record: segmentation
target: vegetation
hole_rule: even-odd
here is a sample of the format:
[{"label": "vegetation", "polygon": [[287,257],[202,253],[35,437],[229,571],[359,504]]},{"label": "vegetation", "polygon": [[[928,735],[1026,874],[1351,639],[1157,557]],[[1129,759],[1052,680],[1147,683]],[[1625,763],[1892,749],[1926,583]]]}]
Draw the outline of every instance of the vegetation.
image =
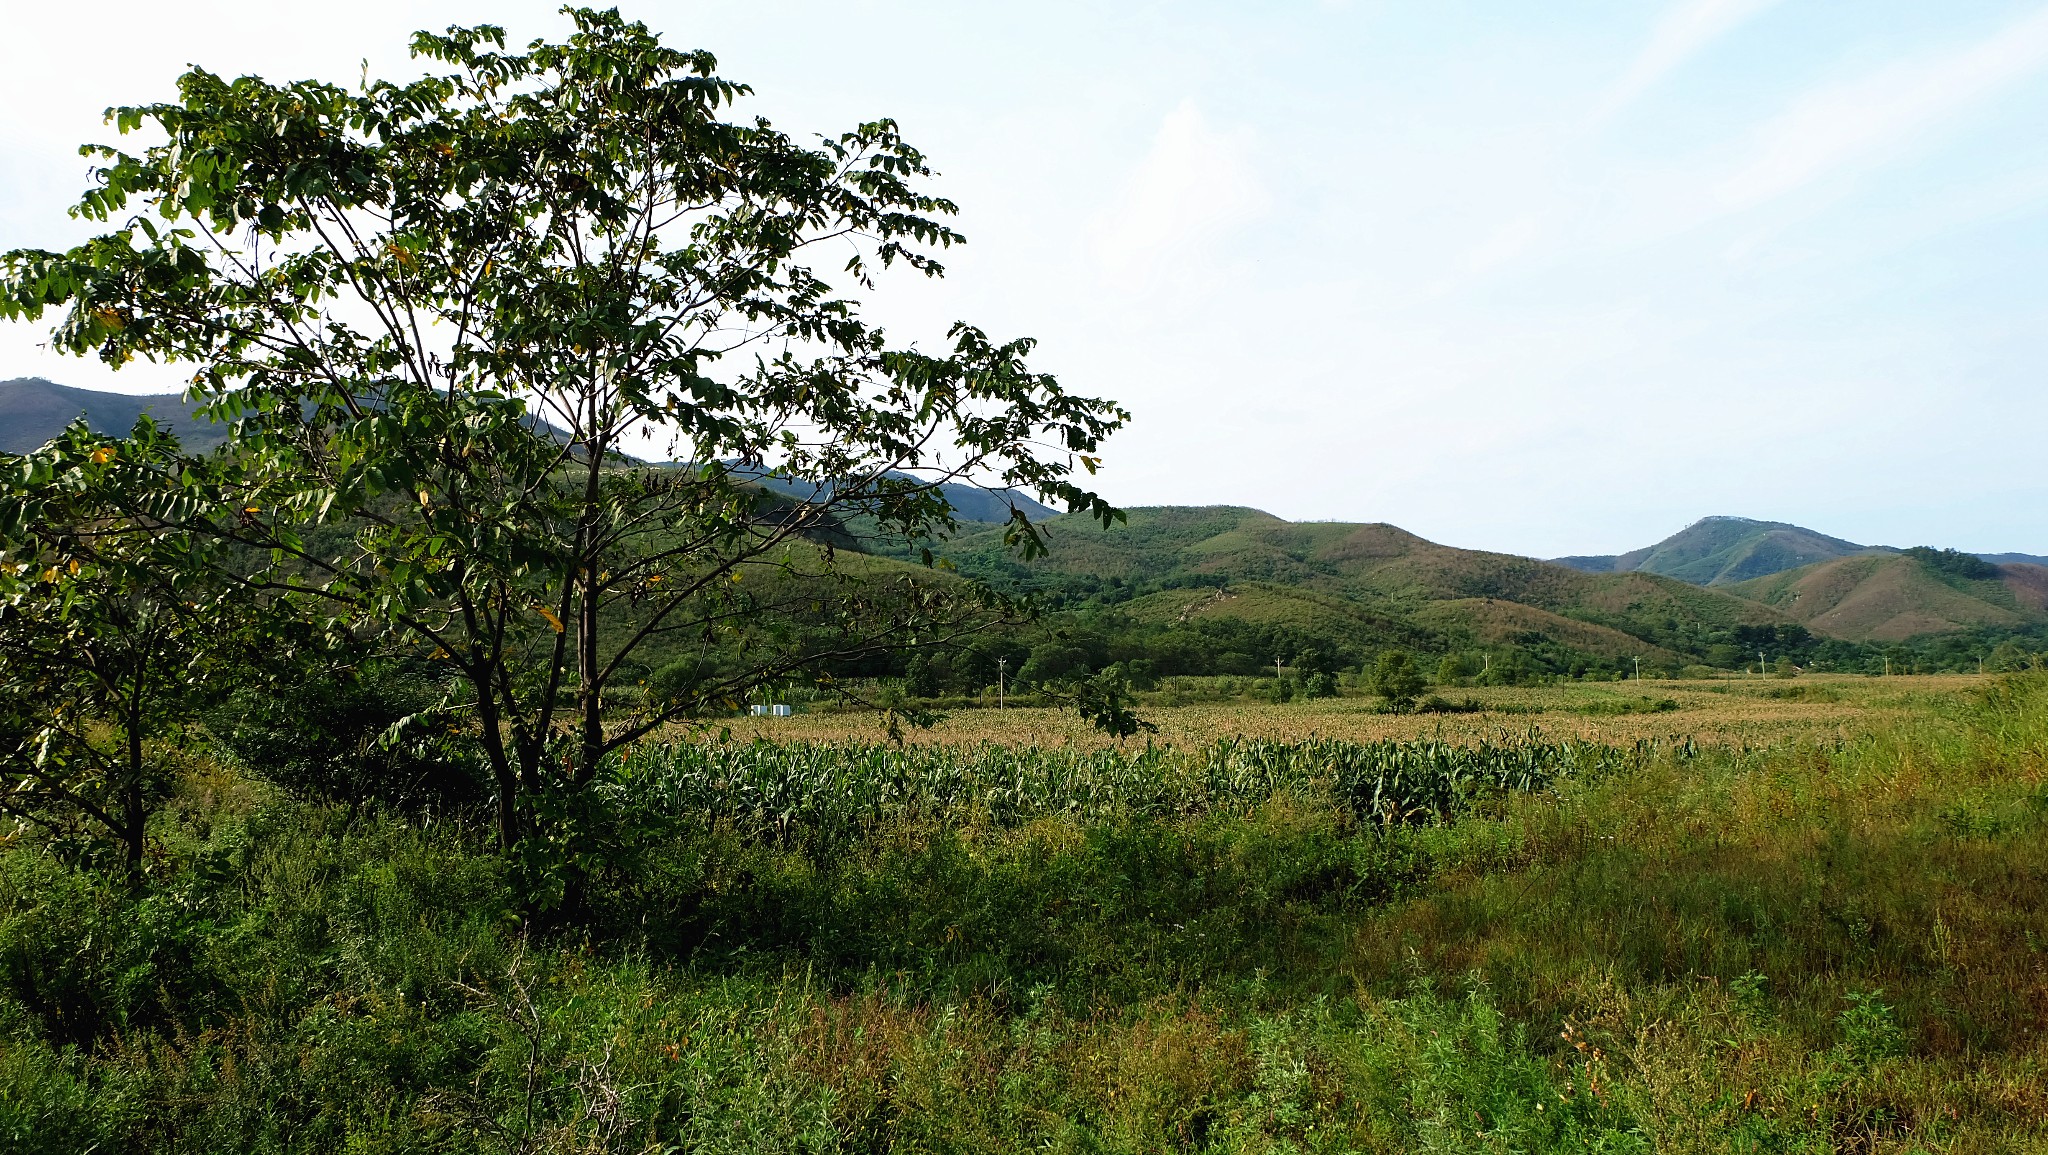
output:
[{"label": "vegetation", "polygon": [[[1909,721],[1820,747],[1591,749],[1520,743],[1468,751],[1298,743],[1098,752],[700,744],[641,747],[606,776],[610,834],[582,921],[546,931],[521,916],[518,890],[483,826],[293,801],[197,759],[153,827],[148,889],[138,893],[31,830],[0,851],[0,1135],[14,1150],[970,1150],[1026,1144],[1094,1150],[2029,1151],[2041,1143],[2043,1043],[2035,1011],[2048,817],[2048,680],[2024,674],[1968,697],[1923,701]],[[1454,789],[1387,822],[1362,787],[1404,767]]]},{"label": "vegetation", "polygon": [[1410,655],[1403,650],[1387,650],[1380,655],[1369,675],[1368,684],[1372,692],[1384,700],[1389,707],[1398,710],[1410,708],[1427,686],[1419,671],[1415,669]]},{"label": "vegetation", "polygon": [[1939,549],[1921,546],[1909,548],[1904,552],[1930,569],[1945,576],[1966,581],[1997,581],[2001,574],[1997,566],[1974,555],[1950,549]]},{"label": "vegetation", "polygon": [[[1334,1151],[2022,1151],[2048,1142],[2039,956],[2048,937],[2048,685],[2019,607],[1982,648],[2000,675],[1946,688],[1798,676],[1879,653],[1770,605],[1641,573],[1597,574],[1436,546],[1383,526],[1290,526],[1248,511],[1150,511],[1129,521],[1076,481],[1125,414],[1025,367],[1028,345],[957,326],[943,354],[894,347],[805,262],[826,243],[858,290],[893,263],[933,276],[953,234],[922,157],[884,120],[812,146],[721,111],[746,91],[614,13],[574,9],[575,36],[510,52],[492,26],[415,39],[445,75],[354,90],[187,73],[177,102],[114,113],[165,138],[136,157],[107,148],[81,216],[146,212],[67,253],[8,253],[0,316],[61,312],[64,348],[197,365],[194,392],[236,435],[200,454],[144,415],[120,438],[77,423],[0,472],[0,938],[0,1152]],[[1079,717],[1089,740],[917,741],[942,709],[984,704],[993,679],[997,721]],[[1955,555],[1881,558],[1976,606],[2020,596]],[[1712,699],[1798,728],[1689,733]],[[746,740],[746,726],[874,725],[867,739]],[[1009,520],[964,526],[949,495],[972,482]],[[1324,720],[1405,728],[1347,739],[1315,731]],[[1639,665],[1705,675],[1647,691]],[[1074,511],[1040,526],[1020,488]],[[1549,712],[1562,727],[1507,730],[1502,717]],[[1471,693],[1425,697],[1424,668]],[[1176,710],[1227,736],[1190,742]],[[1753,682],[1717,677],[1758,650]],[[630,457],[652,438],[673,461]]]},{"label": "vegetation", "polygon": [[1719,586],[1795,569],[1834,558],[1889,551],[1848,542],[1790,524],[1723,516],[1706,517],[1657,544],[1621,555],[1556,558],[1558,563],[1596,573],[1642,571],[1661,574],[1701,585]]},{"label": "vegetation", "polygon": [[[142,213],[67,252],[8,253],[0,318],[64,311],[56,343],[119,364],[140,356],[195,365],[194,390],[235,433],[217,454],[158,461],[146,487],[107,487],[93,524],[118,521],[135,542],[181,541],[228,552],[216,571],[245,614],[280,615],[442,671],[438,721],[461,717],[490,777],[501,846],[558,840],[607,757],[681,716],[736,705],[762,685],[831,678],[838,667],[969,633],[1010,613],[1000,597],[957,581],[920,580],[905,567],[834,565],[835,539],[854,516],[913,546],[956,525],[943,486],[963,480],[1026,488],[1108,523],[1116,511],[1070,479],[1125,415],[1026,367],[1030,341],[997,342],[961,323],[942,354],[895,347],[860,315],[860,293],[891,265],[937,277],[954,205],[921,189],[930,169],[890,122],[878,120],[808,148],[763,121],[720,118],[747,89],[718,77],[709,54],[676,50],[615,12],[569,9],[575,35],[512,53],[491,25],[415,36],[413,52],[449,70],[408,84],[366,80],[359,90],[186,72],[176,101],[110,113],[123,133],[149,125],[163,138],[135,156],[108,147],[76,214],[95,221]],[[33,504],[145,446],[141,435],[74,459],[39,451],[14,501]],[[3,543],[25,574],[70,564],[38,541]],[[1015,507],[1000,537],[1027,556],[1043,549],[1027,511]],[[857,291],[843,296],[810,267],[826,247]],[[680,459],[657,468],[621,456],[649,441]],[[67,621],[92,612],[66,589]]]},{"label": "vegetation", "polygon": [[[970,525],[936,548],[958,571],[1034,595],[1049,614],[1009,636],[1012,676],[1026,684],[1142,662],[1154,677],[1248,677],[1313,656],[1332,673],[1368,675],[1383,653],[1400,649],[1445,685],[1678,675],[1689,668],[1735,672],[1789,661],[1797,670],[1856,673],[1971,671],[2006,642],[2030,655],[2048,647],[2048,572],[2014,565],[2014,573],[2039,574],[2039,587],[1955,579],[1913,554],[1858,554],[1737,585],[1701,588],[1645,571],[1586,573],[1529,559],[1442,547],[1385,525],[1293,524],[1244,508],[1155,507],[1128,510],[1128,523],[1106,530],[1066,517],[1047,522],[1053,553],[1027,565],[1003,554],[999,533]],[[923,658],[929,696],[973,694],[995,681],[988,641],[958,658]],[[863,548],[911,556],[884,537],[868,537]]]},{"label": "vegetation", "polygon": [[16,466],[17,477],[0,494],[0,654],[0,809],[20,820],[67,832],[90,827],[119,846],[131,881],[140,881],[150,814],[163,800],[169,785],[159,748],[189,722],[233,669],[232,615],[223,612],[224,583],[207,557],[209,542],[187,535],[162,535],[127,510],[159,503],[166,471],[176,459],[177,443],[144,417],[131,438],[116,445],[77,426]]}]

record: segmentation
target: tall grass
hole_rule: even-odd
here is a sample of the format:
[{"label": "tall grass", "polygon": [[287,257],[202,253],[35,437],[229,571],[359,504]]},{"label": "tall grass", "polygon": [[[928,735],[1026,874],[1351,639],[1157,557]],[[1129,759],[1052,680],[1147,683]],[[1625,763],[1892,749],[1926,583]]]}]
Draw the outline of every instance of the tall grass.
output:
[{"label": "tall grass", "polygon": [[1590,749],[1523,739],[1465,756],[1434,747],[1246,742],[1175,754],[704,745],[642,750],[616,768],[613,812],[642,830],[596,875],[585,921],[544,932],[522,924],[503,866],[481,833],[285,804],[216,778],[196,780],[158,836],[152,890],[139,897],[24,835],[0,850],[0,1151],[428,1151],[2017,1152],[2048,1147],[2048,680],[2018,678],[1978,697],[1923,704],[1910,720],[1829,743],[1764,749]]}]

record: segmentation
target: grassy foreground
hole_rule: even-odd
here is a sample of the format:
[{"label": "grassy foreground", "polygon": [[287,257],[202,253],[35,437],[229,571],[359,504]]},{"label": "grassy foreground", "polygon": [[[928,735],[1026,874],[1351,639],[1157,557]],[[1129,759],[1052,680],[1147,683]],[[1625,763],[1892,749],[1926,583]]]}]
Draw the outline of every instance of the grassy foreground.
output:
[{"label": "grassy foreground", "polygon": [[1840,736],[1747,749],[1658,747],[1516,791],[1477,792],[1444,819],[1403,826],[1369,822],[1311,767],[1279,768],[1267,783],[1120,793],[1113,782],[1074,806],[1019,767],[1016,807],[960,790],[929,806],[882,794],[859,821],[772,820],[773,799],[700,822],[628,799],[583,917],[545,929],[527,928],[481,831],[291,805],[220,769],[194,766],[143,894],[27,835],[0,850],[0,1148],[12,1151],[1508,1151],[1985,1152],[2048,1149],[2048,676],[1943,691]]}]

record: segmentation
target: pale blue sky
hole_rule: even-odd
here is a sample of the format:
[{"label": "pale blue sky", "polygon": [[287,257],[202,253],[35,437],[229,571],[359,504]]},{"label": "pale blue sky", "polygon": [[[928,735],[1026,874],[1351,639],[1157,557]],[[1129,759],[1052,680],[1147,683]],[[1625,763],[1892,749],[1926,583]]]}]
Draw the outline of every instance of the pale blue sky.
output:
[{"label": "pale blue sky", "polygon": [[[1251,504],[1294,519],[1386,520],[1445,543],[1544,555],[1627,550],[1712,512],[1787,520],[1860,541],[2048,553],[2048,389],[2048,0],[1638,0],[1632,3],[1411,0],[1400,3],[659,3],[625,8],[759,89],[748,108],[805,133],[890,114],[935,158],[971,241],[941,288],[904,285],[878,308],[902,334],[932,336],[954,317],[1042,340],[1038,361],[1076,390],[1118,397],[1137,419],[1112,445],[1102,483],[1118,502]],[[402,49],[411,28],[491,19],[521,38],[562,29],[548,3],[215,3],[22,7],[0,40],[0,244],[62,245],[80,234],[61,212],[83,181],[75,143],[108,136],[97,116],[107,104],[158,98],[187,60],[221,71],[353,80],[364,57],[383,75],[413,70]],[[94,388],[173,389],[183,373],[142,364],[115,374],[39,351],[36,333],[0,329],[0,377],[34,374]]]}]

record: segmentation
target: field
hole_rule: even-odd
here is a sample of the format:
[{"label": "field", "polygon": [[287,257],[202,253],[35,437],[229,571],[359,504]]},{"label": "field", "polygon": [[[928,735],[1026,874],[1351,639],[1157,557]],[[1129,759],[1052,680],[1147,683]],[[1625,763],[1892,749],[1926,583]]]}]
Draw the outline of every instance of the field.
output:
[{"label": "field", "polygon": [[[575,896],[542,917],[519,909],[513,879],[549,863],[496,855],[481,823],[295,804],[235,768],[196,759],[154,841],[149,885],[138,893],[61,841],[23,831],[0,850],[0,1151],[1055,1152],[2025,1152],[2048,1147],[2048,677],[2009,678],[1751,681],[1471,691],[1514,712],[1411,718],[1367,714],[1364,701],[1147,707],[1172,745],[1099,748],[1041,711],[967,711],[896,748],[864,716],[816,714],[758,724],[788,742],[644,746],[603,785]],[[1638,698],[1679,703],[1655,713],[1583,713]]]},{"label": "field", "polygon": [[[1361,741],[1433,739],[1469,743],[1535,730],[1549,737],[1622,744],[1686,736],[1705,744],[1743,748],[1787,742],[1837,742],[1859,731],[1899,721],[1934,701],[1965,693],[1982,680],[1970,675],[1875,678],[1857,676],[1661,681],[1451,689],[1440,692],[1451,701],[1475,701],[1488,708],[1478,713],[1385,713],[1371,697],[1354,696],[1273,704],[1254,700],[1201,701],[1199,689],[1180,696],[1170,690],[1146,695],[1142,715],[1159,729],[1153,740],[1176,745],[1202,745],[1230,735],[1292,740],[1316,737]],[[1110,741],[1066,711],[1044,708],[980,709],[955,710],[932,728],[905,730],[905,741],[948,745],[1097,746]],[[876,713],[820,713],[714,724],[740,737],[807,741],[878,740],[886,730]],[[1184,679],[1191,687],[1214,683],[1219,679]]]}]

